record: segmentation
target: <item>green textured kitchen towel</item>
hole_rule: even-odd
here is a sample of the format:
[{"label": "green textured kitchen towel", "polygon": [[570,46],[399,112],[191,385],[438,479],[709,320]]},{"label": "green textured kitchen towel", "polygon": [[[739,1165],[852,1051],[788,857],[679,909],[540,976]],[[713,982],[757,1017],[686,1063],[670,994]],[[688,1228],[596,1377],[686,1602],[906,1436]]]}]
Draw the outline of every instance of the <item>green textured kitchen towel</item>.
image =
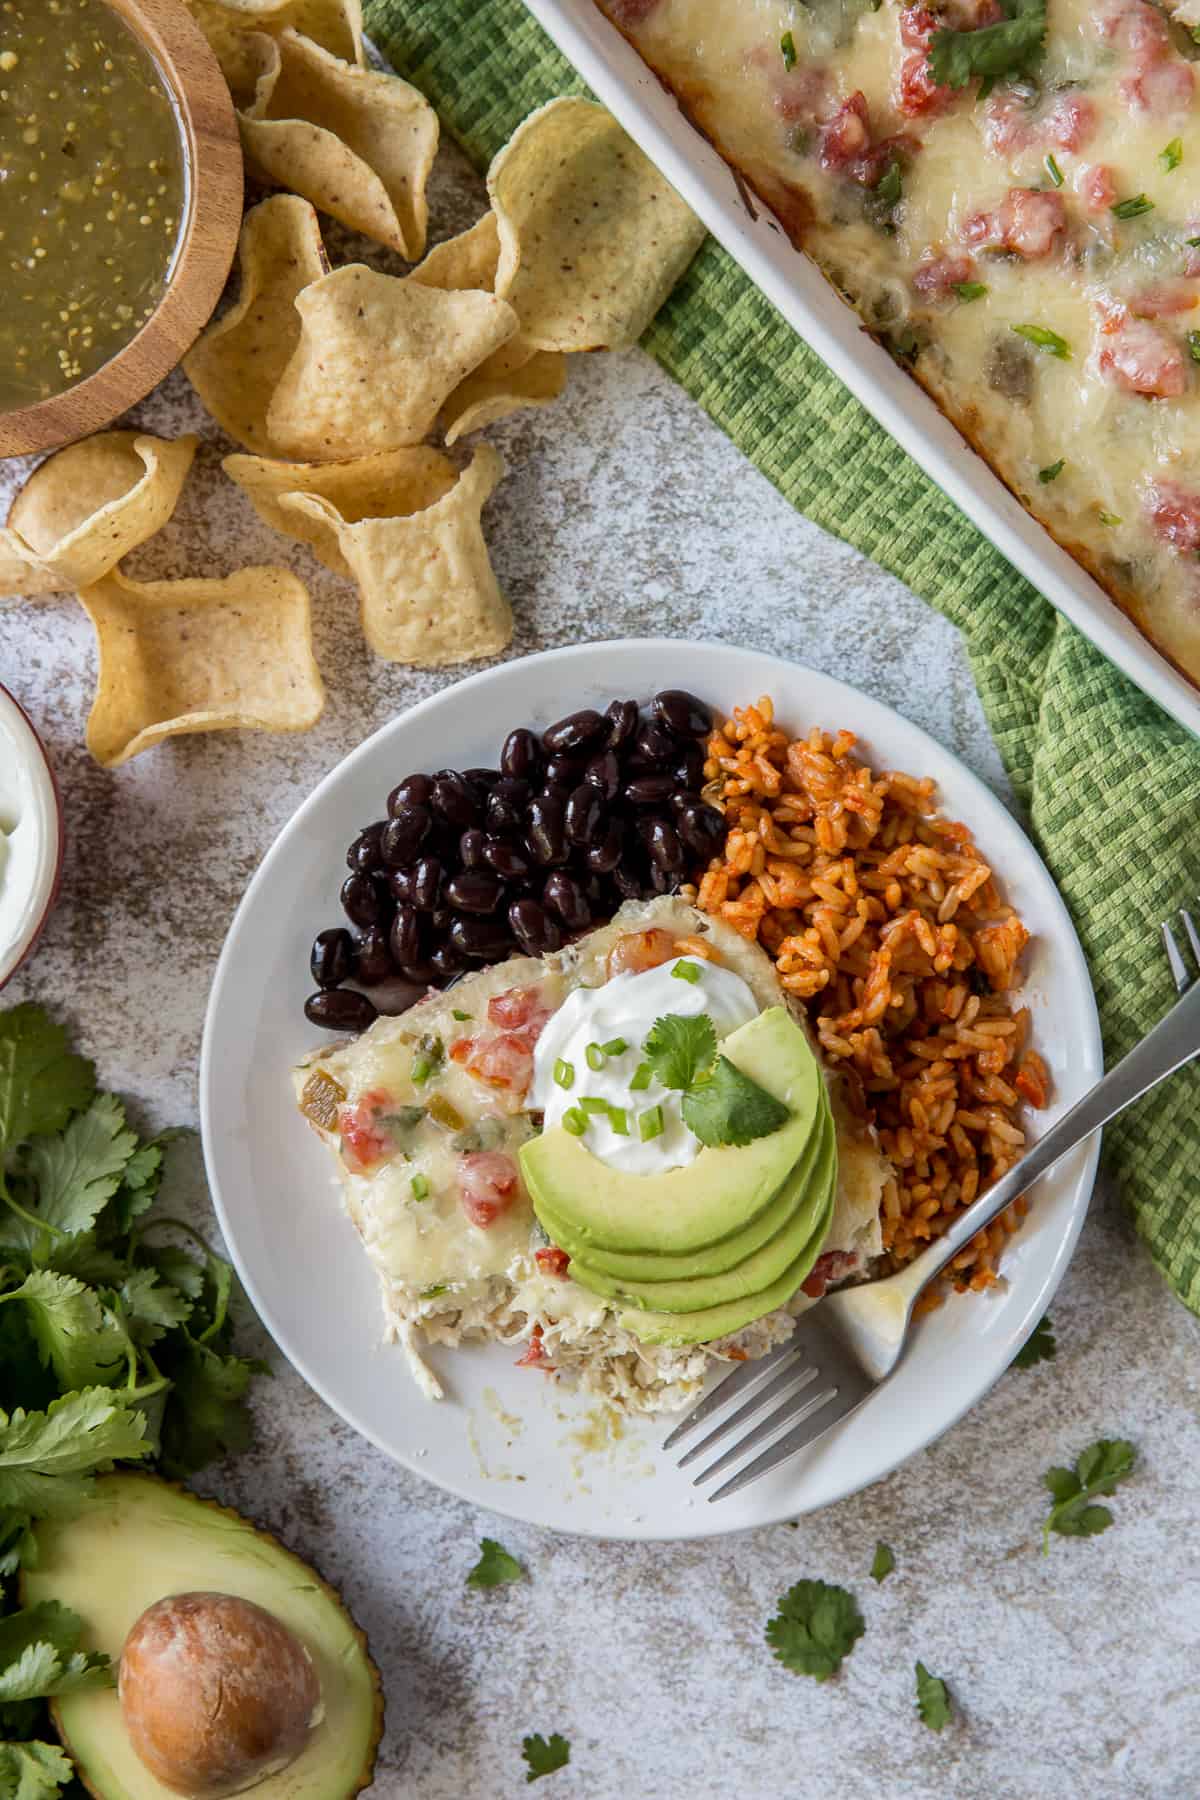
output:
[{"label": "green textured kitchen towel", "polygon": [[[1174,999],[1158,939],[1158,923],[1200,892],[1200,744],[1150,702],[1018,575],[809,350],[723,250],[710,239],[646,336],[645,346],[797,508],[889,569],[961,628],[991,727],[1040,848],[1070,907],[1090,963],[1110,1062],[1125,1052]],[[367,28],[393,64],[429,96],[449,130],[481,168],[527,113],[555,94],[584,91],[583,83],[518,0],[366,0]],[[1157,1262],[1179,1297],[1200,1313],[1200,1079],[1193,1065],[1107,1133],[1107,1160]]]}]

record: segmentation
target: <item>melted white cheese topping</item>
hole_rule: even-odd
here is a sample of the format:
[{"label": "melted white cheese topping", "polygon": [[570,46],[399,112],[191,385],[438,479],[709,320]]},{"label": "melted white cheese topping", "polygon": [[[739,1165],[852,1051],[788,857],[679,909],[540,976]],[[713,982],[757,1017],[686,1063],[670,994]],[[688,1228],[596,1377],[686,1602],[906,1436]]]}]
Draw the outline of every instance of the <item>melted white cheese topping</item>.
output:
[{"label": "melted white cheese topping", "polygon": [[[746,981],[729,970],[698,959],[678,958],[642,973],[617,975],[598,988],[576,988],[544,1027],[536,1047],[529,1107],[545,1112],[545,1127],[561,1125],[565,1113],[591,1097],[623,1110],[629,1131],[620,1135],[604,1112],[588,1113],[584,1144],[601,1162],[631,1174],[650,1175],[692,1162],[703,1146],[682,1121],[679,1094],[652,1078],[647,1088],[631,1091],[630,1082],[642,1059],[642,1045],[656,1020],[668,1014],[711,1017],[719,1040],[758,1015],[760,1009]],[[654,1107],[662,1108],[663,1129],[660,1135],[643,1141],[638,1117]],[[598,1071],[589,1066],[586,1050],[622,1039],[628,1048],[618,1054],[604,1056]],[[563,1087],[554,1077],[560,1062],[574,1070],[570,1087]],[[698,973],[691,982],[672,973],[683,962]]]}]

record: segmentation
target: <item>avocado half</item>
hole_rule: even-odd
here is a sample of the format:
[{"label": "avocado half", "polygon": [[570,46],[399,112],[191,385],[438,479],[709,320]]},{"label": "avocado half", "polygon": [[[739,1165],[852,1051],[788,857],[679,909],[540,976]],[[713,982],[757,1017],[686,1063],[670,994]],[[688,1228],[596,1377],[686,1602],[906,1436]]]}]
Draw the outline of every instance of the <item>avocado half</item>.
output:
[{"label": "avocado half", "polygon": [[[117,1472],[97,1480],[94,1499],[74,1518],[42,1520],[36,1527],[38,1563],[22,1577],[22,1604],[54,1600],[71,1607],[84,1620],[86,1649],[107,1652],[116,1668],[129,1630],[149,1604],[174,1593],[209,1589],[257,1603],[291,1629],[312,1655],[319,1677],[325,1714],[294,1763],[250,1789],[256,1800],[348,1800],[371,1783],[384,1718],[380,1679],[365,1642],[336,1591],[278,1541],[236,1513],[151,1475]],[[115,1688],[67,1695],[51,1704],[55,1724],[86,1788],[98,1800],[179,1800],[140,1762],[129,1741]]]}]

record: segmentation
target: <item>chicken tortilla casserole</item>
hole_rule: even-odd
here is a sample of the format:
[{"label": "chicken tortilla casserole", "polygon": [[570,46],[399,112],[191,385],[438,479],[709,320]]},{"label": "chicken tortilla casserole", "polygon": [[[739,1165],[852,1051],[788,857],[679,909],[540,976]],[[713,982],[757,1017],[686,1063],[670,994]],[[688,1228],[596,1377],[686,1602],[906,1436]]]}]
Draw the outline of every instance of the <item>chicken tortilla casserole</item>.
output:
[{"label": "chicken tortilla casserole", "polygon": [[420,1348],[491,1338],[514,1346],[521,1365],[565,1374],[617,1406],[644,1413],[675,1410],[694,1398],[712,1364],[759,1357],[791,1332],[819,1257],[846,1273],[866,1270],[881,1251],[880,1211],[888,1170],[841,1064],[823,1057],[764,949],[735,928],[673,896],[624,903],[610,922],[549,956],[513,958],[466,976],[395,1017],[381,1017],[356,1040],[311,1054],[294,1074],[300,1108],[334,1154],[346,1208],[379,1277],[388,1337],[404,1346],[415,1379],[431,1399],[443,1393]]},{"label": "chicken tortilla casserole", "polygon": [[1200,114],[1196,96],[1199,0],[972,0],[814,0],[598,0],[599,5],[784,227],[1025,505],[1184,673],[1200,683]]},{"label": "chicken tortilla casserole", "polygon": [[[710,739],[705,792],[725,808],[729,830],[725,845],[693,892],[699,907],[769,952],[784,992],[803,1003],[827,1067],[853,1074],[844,1091],[871,1124],[890,1168],[883,1191],[881,1274],[910,1260],[1023,1153],[1022,1108],[1046,1106],[1051,1082],[1045,1062],[1030,1043],[1030,1013],[1014,999],[1029,932],[1001,896],[968,828],[935,812],[933,782],[892,771],[875,773],[856,756],[854,734],[816,730],[795,741],[775,725],[771,701],[765,698],[736,712]],[[1028,1208],[1020,1198],[952,1262],[953,1285],[978,1289],[993,1283],[1001,1250]]]}]

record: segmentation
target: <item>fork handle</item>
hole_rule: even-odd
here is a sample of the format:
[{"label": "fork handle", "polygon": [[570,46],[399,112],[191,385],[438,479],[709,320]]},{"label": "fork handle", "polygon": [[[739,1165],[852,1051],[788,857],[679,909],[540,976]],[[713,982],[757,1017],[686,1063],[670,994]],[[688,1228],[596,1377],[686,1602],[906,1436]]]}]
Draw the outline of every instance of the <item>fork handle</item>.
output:
[{"label": "fork handle", "polygon": [[1200,1052],[1200,985],[1198,981],[1157,1025],[1002,1176],[903,1272],[911,1278],[903,1284],[912,1299],[960,1252],[979,1230],[987,1226],[1057,1161]]}]

